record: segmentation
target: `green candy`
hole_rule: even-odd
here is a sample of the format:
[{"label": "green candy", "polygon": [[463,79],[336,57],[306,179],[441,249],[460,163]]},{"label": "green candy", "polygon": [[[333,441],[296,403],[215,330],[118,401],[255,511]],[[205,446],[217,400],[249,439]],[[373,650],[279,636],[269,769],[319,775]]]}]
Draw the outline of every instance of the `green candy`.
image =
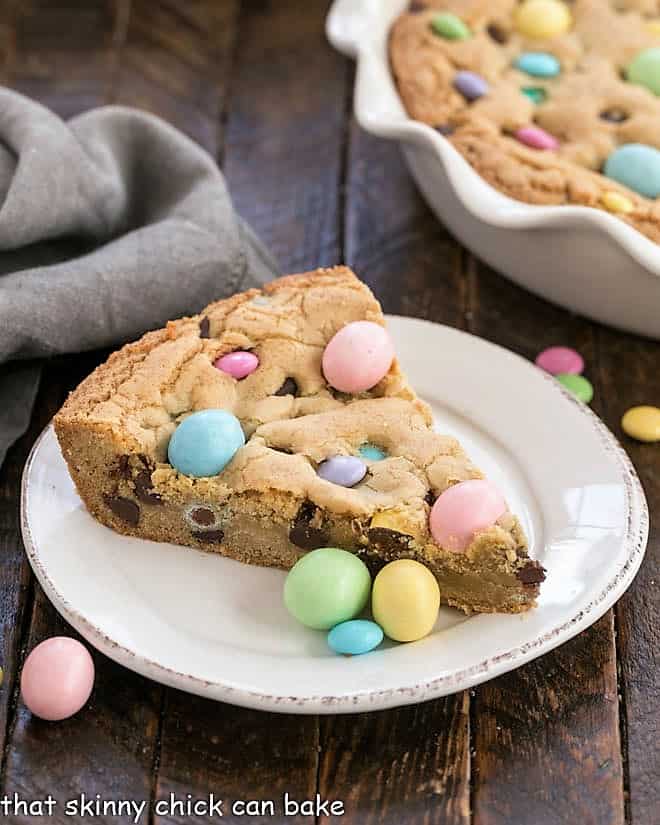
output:
[{"label": "green candy", "polygon": [[636,85],[638,85],[648,88],[654,95],[660,95],[660,47],[655,47],[640,51],[628,66],[626,70],[626,76],[628,81]]},{"label": "green candy", "polygon": [[573,374],[559,374],[555,377],[561,384],[577,398],[584,403],[589,404],[593,397],[593,386],[588,380],[581,375]]},{"label": "green candy", "polygon": [[338,548],[321,548],[305,554],[288,573],[284,587],[284,603],[288,611],[301,623],[314,629],[327,630],[342,622],[352,619],[364,609],[370,596],[371,578],[367,567],[357,556]]},{"label": "green candy", "polygon": [[450,13],[441,13],[433,17],[430,24],[433,32],[446,39],[453,40],[463,40],[470,37],[471,33],[469,29],[463,21],[455,15]]},{"label": "green candy", "polygon": [[541,87],[523,87],[521,90],[523,94],[529,98],[534,103],[538,105],[542,103],[546,100],[547,96],[546,90]]}]

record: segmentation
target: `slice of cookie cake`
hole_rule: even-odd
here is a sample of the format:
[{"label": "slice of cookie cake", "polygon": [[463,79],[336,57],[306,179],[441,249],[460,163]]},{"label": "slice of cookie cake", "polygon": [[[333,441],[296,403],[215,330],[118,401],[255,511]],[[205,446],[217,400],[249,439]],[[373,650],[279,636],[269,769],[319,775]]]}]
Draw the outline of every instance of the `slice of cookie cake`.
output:
[{"label": "slice of cookie cake", "polygon": [[411,390],[397,363],[378,301],[347,267],[339,267],[280,278],[265,286],[210,305],[199,316],[177,320],[116,352],[72,393],[54,420],[57,437],[81,497],[94,518],[121,533],[210,550],[247,563],[290,568],[307,550],[332,545],[359,554],[373,570],[396,558],[414,558],[426,564],[438,579],[443,600],[466,611],[523,611],[532,606],[544,575],[539,563],[529,558],[522,529],[498,493],[470,462],[455,439],[434,432],[429,408]]}]

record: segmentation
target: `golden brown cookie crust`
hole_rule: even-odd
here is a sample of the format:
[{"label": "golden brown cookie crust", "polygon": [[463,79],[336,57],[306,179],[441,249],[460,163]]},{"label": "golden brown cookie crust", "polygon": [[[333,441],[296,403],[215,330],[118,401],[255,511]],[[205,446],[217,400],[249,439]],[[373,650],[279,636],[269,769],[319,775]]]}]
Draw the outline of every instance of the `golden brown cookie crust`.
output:
[{"label": "golden brown cookie crust", "polygon": [[[512,23],[516,0],[429,0],[422,11],[402,14],[393,25],[390,36],[390,61],[402,100],[411,117],[435,127],[449,127],[454,130],[447,138],[489,184],[515,199],[534,204],[574,204],[604,209],[603,195],[612,191],[622,194],[632,202],[632,211],[616,215],[656,242],[660,240],[660,203],[638,194],[599,173],[606,159],[620,144],[639,143],[660,149],[660,99],[643,87],[626,82],[621,73],[635,55],[643,49],[660,45],[660,33],[648,25],[651,18],[660,19],[660,10],[655,0],[576,0],[569,5],[574,24],[566,34],[542,41],[521,37]],[[545,51],[559,58],[563,70],[557,78],[531,77],[513,67],[514,58],[524,51]],[[469,25],[473,35],[467,40],[447,40],[432,33],[430,22],[438,10],[454,12]],[[490,85],[489,94],[469,104],[453,87],[453,78],[457,70],[471,70],[483,76]],[[560,141],[558,151],[541,151],[524,146],[512,136],[518,128],[537,124]],[[536,104],[521,92],[522,87],[538,87],[549,93],[544,103]],[[609,111],[625,112],[626,118],[618,122],[601,117]]]},{"label": "golden brown cookie crust", "polygon": [[[370,391],[354,397],[333,391],[324,380],[321,368],[322,350],[337,331],[353,320],[384,322],[380,306],[367,287],[345,266],[281,278],[265,286],[210,305],[198,316],[177,320],[116,352],[72,393],[54,421],[58,439],[81,497],[95,518],[119,532],[212,550],[242,561],[288,568],[307,550],[332,543],[365,556],[371,564],[388,557],[418,557],[438,575],[444,599],[466,610],[520,611],[531,606],[538,591],[540,566],[528,559],[525,538],[516,519],[508,513],[493,527],[479,535],[465,554],[450,553],[434,544],[427,526],[432,499],[453,483],[480,476],[455,439],[434,433],[429,409],[411,390],[396,361],[381,382]],[[229,409],[240,419],[248,441],[219,476],[195,479],[178,473],[167,461],[167,443],[178,422],[191,412],[209,408]],[[361,483],[349,489],[321,479],[317,473],[318,464],[330,455],[355,454],[363,443],[377,444],[388,454],[382,461],[367,461],[368,473]],[[239,348],[253,350],[260,358],[259,369],[239,382],[212,366],[217,357]],[[533,570],[536,581],[522,581]]]}]

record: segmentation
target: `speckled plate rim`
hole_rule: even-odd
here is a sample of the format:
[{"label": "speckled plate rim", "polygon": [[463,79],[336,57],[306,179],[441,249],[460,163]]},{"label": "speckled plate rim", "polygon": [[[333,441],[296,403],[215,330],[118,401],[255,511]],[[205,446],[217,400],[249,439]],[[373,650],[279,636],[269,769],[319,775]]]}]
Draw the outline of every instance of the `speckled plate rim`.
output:
[{"label": "speckled plate rim", "polygon": [[[357,121],[365,130],[380,137],[409,143],[426,148],[440,161],[454,190],[467,211],[488,226],[511,229],[590,227],[609,235],[636,261],[652,275],[660,276],[660,246],[628,224],[606,211],[584,206],[545,206],[529,204],[511,198],[493,187],[479,175],[445,137],[429,126],[409,117],[394,87],[388,61],[383,68],[383,22],[388,26],[407,5],[407,0],[383,3],[379,0],[335,0],[326,20],[326,34],[332,45],[339,51],[357,60],[354,100],[354,110]],[[381,81],[374,78],[388,77],[397,105],[374,105]]]},{"label": "speckled plate rim", "polygon": [[[226,684],[204,680],[194,675],[169,668],[117,643],[86,617],[58,591],[43,563],[29,526],[29,483],[35,458],[44,439],[52,433],[52,423],[46,427],[33,446],[23,471],[21,495],[21,524],[26,553],[39,584],[60,614],[92,645],[116,662],[157,682],[192,693],[237,705],[277,712],[300,713],[342,713],[375,710],[423,701],[469,688],[518,667],[564,643],[595,622],[618,600],[631,583],[643,559],[648,536],[649,514],[642,486],[629,458],[620,444],[600,419],[586,406],[576,400],[549,376],[544,375],[553,388],[578,410],[595,432],[604,450],[615,462],[626,492],[627,516],[625,535],[622,540],[624,560],[595,598],[585,604],[575,613],[543,634],[465,669],[396,689],[360,691],[350,695],[281,696],[239,688]],[[490,342],[482,341],[484,346],[494,348],[538,375],[540,370],[519,356]],[[403,320],[431,327],[443,326],[418,319],[402,319],[394,315],[392,320]],[[453,333],[473,339],[471,334],[451,328]]]}]

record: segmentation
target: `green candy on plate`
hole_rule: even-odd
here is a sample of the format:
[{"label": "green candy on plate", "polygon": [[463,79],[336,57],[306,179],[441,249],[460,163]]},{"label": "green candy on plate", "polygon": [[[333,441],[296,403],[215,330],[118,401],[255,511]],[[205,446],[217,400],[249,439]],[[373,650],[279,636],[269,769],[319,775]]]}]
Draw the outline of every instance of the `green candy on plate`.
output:
[{"label": "green candy on plate", "polygon": [[371,590],[371,577],[365,564],[356,555],[337,548],[326,547],[314,550],[303,556],[288,573],[284,587],[284,603],[289,612],[304,625],[319,630],[327,630],[342,622],[352,619],[362,611],[368,602]]}]

